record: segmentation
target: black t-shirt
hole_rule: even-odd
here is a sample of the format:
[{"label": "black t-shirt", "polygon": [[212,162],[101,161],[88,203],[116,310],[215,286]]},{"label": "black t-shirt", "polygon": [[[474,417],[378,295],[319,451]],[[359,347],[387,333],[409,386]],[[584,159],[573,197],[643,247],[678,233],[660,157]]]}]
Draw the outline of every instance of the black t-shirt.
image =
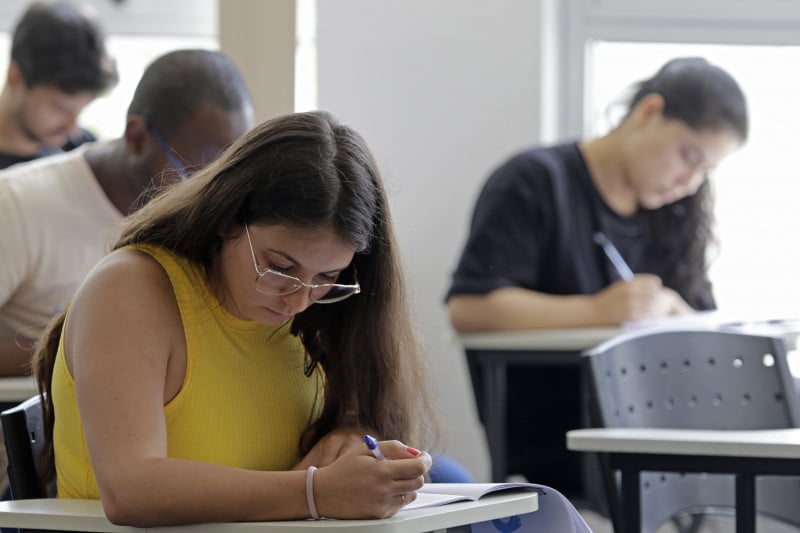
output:
[{"label": "black t-shirt", "polygon": [[[604,201],[595,187],[585,161],[576,143],[530,149],[513,157],[494,171],[486,183],[475,206],[468,239],[452,279],[447,297],[458,294],[485,294],[502,287],[521,287],[548,294],[594,294],[620,277],[593,238],[596,230],[605,233],[635,273],[659,273],[660,256],[651,247],[653,240],[648,213],[643,210],[627,217],[615,213]],[[521,473],[533,481],[555,487],[568,494],[585,497],[579,458],[564,449],[564,432],[582,425],[578,368],[565,366],[543,367],[514,366],[508,373],[508,434],[507,463],[508,473]],[[704,308],[713,308],[713,299],[710,291],[702,296]],[[549,408],[531,410],[530,405],[545,405]]]},{"label": "black t-shirt", "polygon": [[[456,294],[485,294],[499,288],[514,286],[555,295],[594,294],[620,277],[593,238],[595,231],[603,231],[635,273],[658,273],[659,259],[650,246],[652,238],[648,220],[643,211],[627,217],[615,213],[603,200],[595,187],[585,161],[576,143],[530,149],[513,157],[493,172],[483,188],[474,211],[468,239],[453,277],[447,297]],[[713,308],[713,299],[709,293],[705,299]]]},{"label": "black t-shirt", "polygon": [[71,150],[86,142],[96,141],[95,136],[88,131],[80,128],[77,133],[71,137],[61,149],[50,147],[42,147],[36,154],[23,156],[19,155],[0,151],[0,170],[18,163],[26,162]]}]

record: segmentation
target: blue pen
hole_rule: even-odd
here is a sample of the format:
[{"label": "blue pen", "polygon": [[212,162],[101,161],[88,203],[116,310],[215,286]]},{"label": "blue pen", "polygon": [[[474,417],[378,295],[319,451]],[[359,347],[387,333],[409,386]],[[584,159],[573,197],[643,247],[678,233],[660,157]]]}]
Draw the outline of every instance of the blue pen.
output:
[{"label": "blue pen", "polygon": [[611,241],[607,237],[604,233],[598,231],[593,234],[593,241],[600,246],[609,260],[615,268],[621,278],[622,279],[627,281],[633,278],[634,274]]},{"label": "blue pen", "polygon": [[364,440],[368,448],[374,457],[379,460],[384,460],[386,459],[379,448],[378,441],[373,437],[369,435],[364,435]]}]

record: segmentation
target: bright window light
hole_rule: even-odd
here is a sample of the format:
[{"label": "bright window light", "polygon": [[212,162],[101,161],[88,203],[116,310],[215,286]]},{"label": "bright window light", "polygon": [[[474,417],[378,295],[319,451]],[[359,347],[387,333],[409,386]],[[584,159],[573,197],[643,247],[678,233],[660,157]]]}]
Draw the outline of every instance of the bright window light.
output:
[{"label": "bright window light", "polygon": [[316,37],[316,0],[296,0],[296,31],[297,39],[295,63],[295,111],[300,112],[308,111],[317,109],[317,60]]},{"label": "bright window light", "polygon": [[794,317],[800,316],[800,251],[798,235],[800,220],[799,134],[796,127],[800,114],[800,75],[795,67],[800,64],[800,46],[703,45],[620,42],[595,42],[589,55],[587,85],[591,130],[598,134],[620,117],[608,104],[624,96],[623,91],[630,84],[650,76],[669,59],[680,56],[702,56],[730,72],[741,85],[747,97],[750,114],[750,130],[748,144],[725,160],[713,174],[712,181],[716,199],[716,232],[719,242],[718,251],[712,252],[710,275],[720,310],[744,315]]},{"label": "bright window light", "polygon": [[[120,77],[119,83],[110,91],[95,100],[83,111],[79,119],[79,124],[90,131],[100,139],[109,139],[119,137],[124,131],[127,109],[136,87],[146,66],[159,56],[171,50],[193,48],[219,50],[217,37],[178,37],[155,35],[109,35],[106,40],[106,45],[110,54],[116,61]],[[0,33],[0,72],[6,74],[9,60],[10,36],[8,32]],[[5,82],[4,75],[1,83]]]},{"label": "bright window light", "polygon": [[95,100],[83,112],[79,121],[82,126],[91,131],[100,139],[116,138],[123,134],[127,109],[139,80],[147,65],[161,55],[172,50],[192,48],[219,50],[218,40],[214,37],[177,37],[154,35],[142,35],[130,36],[114,35],[107,37],[107,47],[111,56],[115,58],[120,75],[120,81],[109,93]]}]

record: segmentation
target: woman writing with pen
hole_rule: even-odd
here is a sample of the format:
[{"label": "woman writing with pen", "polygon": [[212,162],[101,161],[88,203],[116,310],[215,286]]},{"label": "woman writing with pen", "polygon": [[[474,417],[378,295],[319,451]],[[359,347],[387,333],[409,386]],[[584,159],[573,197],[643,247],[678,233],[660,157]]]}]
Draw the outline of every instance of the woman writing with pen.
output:
[{"label": "woman writing with pen", "polygon": [[[500,166],[487,181],[475,207],[468,238],[446,299],[452,324],[459,332],[608,326],[716,307],[707,275],[706,251],[712,238],[712,198],[708,176],[721,161],[745,142],[749,130],[745,98],[736,81],[726,72],[700,58],[679,58],[666,63],[654,76],[634,86],[623,120],[603,137],[524,151]],[[554,391],[554,398],[575,387],[576,377],[537,376],[531,369],[513,373],[509,386],[514,396],[514,380],[527,390]],[[521,405],[530,405],[522,393],[517,397]]]},{"label": "woman writing with pen", "polygon": [[[99,498],[110,521],[142,527],[193,523],[315,518],[370,518],[390,516],[415,498],[432,458],[412,446],[430,446],[433,416],[426,386],[424,358],[410,319],[388,202],[377,167],[362,137],[326,113],[315,112],[279,117],[258,126],[202,170],[157,197],[129,219],[111,253],[90,272],[67,309],[54,319],[36,351],[34,370],[45,400],[48,442],[54,453],[59,498]],[[362,440],[365,433],[394,440],[374,444],[389,461],[379,461]]]},{"label": "woman writing with pen", "polygon": [[[721,69],[698,57],[670,60],[655,76],[636,85],[625,117],[617,127],[601,138],[524,151],[501,166],[488,180],[475,207],[470,233],[447,297],[452,326],[461,331],[604,326],[715,307],[707,276],[706,249],[711,238],[712,201],[707,177],[720,161],[746,141],[748,128],[745,98],[734,79]],[[635,275],[626,281],[595,239],[600,234],[604,245],[615,248]]]}]

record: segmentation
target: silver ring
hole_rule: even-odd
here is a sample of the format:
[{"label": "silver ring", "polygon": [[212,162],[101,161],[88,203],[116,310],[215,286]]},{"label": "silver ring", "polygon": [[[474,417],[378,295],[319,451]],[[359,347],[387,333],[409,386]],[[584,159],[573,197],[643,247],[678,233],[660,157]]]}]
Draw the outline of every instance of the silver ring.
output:
[{"label": "silver ring", "polygon": [[404,494],[402,494],[400,495],[402,503],[401,504],[403,507],[405,504],[405,498]]}]

